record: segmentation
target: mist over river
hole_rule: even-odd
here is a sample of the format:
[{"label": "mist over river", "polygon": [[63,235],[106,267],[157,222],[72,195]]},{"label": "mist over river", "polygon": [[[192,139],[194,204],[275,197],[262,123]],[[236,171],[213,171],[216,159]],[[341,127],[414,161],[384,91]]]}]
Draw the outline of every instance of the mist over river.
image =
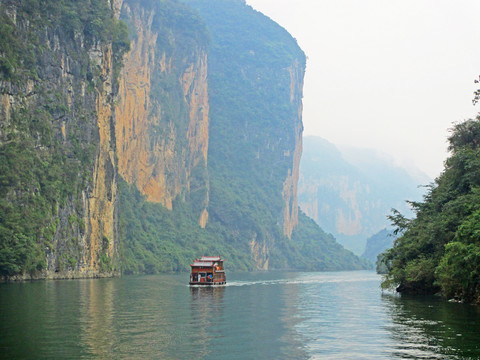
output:
[{"label": "mist over river", "polygon": [[358,271],[354,272],[310,273],[268,272],[256,273],[227,273],[228,286],[215,288],[189,288],[187,274],[124,277],[111,279],[48,281],[0,284],[0,358],[73,359],[311,359],[480,359],[480,308],[473,306],[446,302],[433,297],[402,297],[379,290],[380,277],[373,272]]}]

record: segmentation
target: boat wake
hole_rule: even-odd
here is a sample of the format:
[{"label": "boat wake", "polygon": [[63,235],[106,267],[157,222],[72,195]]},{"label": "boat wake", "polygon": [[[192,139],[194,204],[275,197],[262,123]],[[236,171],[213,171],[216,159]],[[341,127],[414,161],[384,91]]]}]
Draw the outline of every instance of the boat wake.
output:
[{"label": "boat wake", "polygon": [[379,276],[375,274],[371,275],[365,276],[360,278],[356,277],[350,279],[346,279],[343,277],[321,277],[306,279],[280,279],[270,280],[248,281],[227,281],[227,284],[224,286],[231,287],[251,286],[260,285],[266,286],[273,285],[301,285],[310,284],[333,283],[344,283],[368,281],[379,281]]}]

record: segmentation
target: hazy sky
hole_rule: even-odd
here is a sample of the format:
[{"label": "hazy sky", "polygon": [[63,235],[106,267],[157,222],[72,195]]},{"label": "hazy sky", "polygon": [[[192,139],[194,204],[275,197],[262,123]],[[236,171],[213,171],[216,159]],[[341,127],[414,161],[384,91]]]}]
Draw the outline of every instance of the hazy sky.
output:
[{"label": "hazy sky", "polygon": [[433,178],[440,174],[446,155],[446,138],[453,123],[475,116],[480,110],[472,105],[474,81],[480,73],[480,0],[473,0],[247,0],[248,4],[270,17],[288,30],[308,56],[304,90],[304,135],[318,135],[336,144],[373,148],[391,155],[400,163],[413,164]]}]

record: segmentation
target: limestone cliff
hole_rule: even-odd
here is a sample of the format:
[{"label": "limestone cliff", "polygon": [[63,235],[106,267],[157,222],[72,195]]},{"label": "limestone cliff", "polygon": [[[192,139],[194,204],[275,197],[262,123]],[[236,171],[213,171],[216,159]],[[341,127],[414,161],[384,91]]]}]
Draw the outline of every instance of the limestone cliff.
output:
[{"label": "limestone cliff", "polygon": [[113,72],[112,65],[112,53],[111,44],[102,49],[95,51],[90,51],[90,57],[100,70],[100,77],[103,81],[101,90],[96,93],[95,106],[99,136],[99,142],[95,156],[93,172],[93,187],[91,192],[88,196],[88,202],[86,206],[85,220],[89,226],[83,240],[90,240],[85,242],[88,250],[87,260],[80,266],[80,272],[93,272],[98,274],[102,260],[107,262],[118,255],[117,227],[117,216],[116,201],[117,197],[116,160],[114,137],[113,119],[111,94],[113,93],[112,85],[113,81],[112,76]]},{"label": "limestone cliff", "polygon": [[302,152],[302,138],[303,130],[302,115],[303,107],[302,103],[303,91],[303,83],[305,68],[299,65],[298,59],[289,67],[290,79],[290,101],[298,110],[296,117],[293,119],[294,127],[294,134],[295,144],[292,159],[292,166],[288,169],[288,174],[283,186],[283,197],[285,202],[284,207],[283,230],[285,235],[290,238],[295,227],[298,223],[298,198],[297,193],[299,177],[300,163]]},{"label": "limestone cliff", "polygon": [[294,39],[276,23],[250,8],[243,0],[64,0],[60,1],[0,0],[0,171],[0,277],[5,279],[90,277],[115,275],[122,269],[126,274],[186,270],[194,257],[208,253],[222,253],[237,270],[281,268],[334,270],[344,268],[358,268],[359,264],[297,209],[297,186],[302,145],[302,91],[306,57]]},{"label": "limestone cliff", "polygon": [[[115,33],[121,36],[109,1],[99,1],[91,4],[84,1],[42,5],[2,0],[0,7],[1,22],[0,31],[10,47],[0,46],[0,93],[2,101],[0,107],[0,154],[5,165],[0,176],[11,179],[2,188],[0,250],[0,276],[7,278],[57,278],[109,276],[118,272],[116,265],[118,254],[116,201],[117,197],[116,163],[113,118],[114,68],[119,66],[118,60],[127,43],[120,45],[112,42]],[[91,18],[82,18],[87,23],[95,23],[97,27],[84,27],[82,22],[70,16],[89,9]]]},{"label": "limestone cliff", "polygon": [[129,24],[132,39],[131,48],[125,59],[125,63],[121,76],[115,126],[117,152],[119,161],[119,173],[129,184],[135,184],[150,202],[160,203],[171,210],[174,201],[178,196],[187,201],[193,192],[201,192],[201,197],[196,199],[197,203],[196,215],[201,226],[205,227],[208,217],[207,211],[209,184],[205,175],[207,165],[209,110],[207,79],[207,57],[205,47],[199,42],[181,52],[181,43],[190,40],[175,26],[167,27],[167,23],[173,21],[176,15],[162,8],[163,4],[150,6],[133,1],[124,1],[121,13],[122,19]]},{"label": "limestone cliff", "polygon": [[254,269],[264,270],[270,268],[291,266],[286,258],[292,258],[286,251],[291,245],[293,232],[299,221],[297,194],[297,186],[302,148],[302,92],[306,57],[292,36],[277,24],[251,8],[242,1],[200,0],[189,0],[185,2],[195,8],[205,20],[212,37],[212,45],[209,52],[210,126],[209,140],[210,144],[208,169],[211,180],[210,203],[209,209],[211,224],[226,230],[222,234],[228,243],[249,252],[248,256]]}]

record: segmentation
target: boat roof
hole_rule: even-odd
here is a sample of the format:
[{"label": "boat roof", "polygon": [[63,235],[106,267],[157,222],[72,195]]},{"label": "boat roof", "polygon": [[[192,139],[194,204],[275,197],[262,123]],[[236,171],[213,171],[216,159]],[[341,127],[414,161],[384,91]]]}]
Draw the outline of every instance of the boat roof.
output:
[{"label": "boat roof", "polygon": [[222,260],[220,256],[202,256],[201,258],[196,261],[225,261],[223,260]]},{"label": "boat roof", "polygon": [[209,261],[211,262],[199,261],[198,260],[191,264],[192,267],[212,267],[214,264],[214,262]]}]

